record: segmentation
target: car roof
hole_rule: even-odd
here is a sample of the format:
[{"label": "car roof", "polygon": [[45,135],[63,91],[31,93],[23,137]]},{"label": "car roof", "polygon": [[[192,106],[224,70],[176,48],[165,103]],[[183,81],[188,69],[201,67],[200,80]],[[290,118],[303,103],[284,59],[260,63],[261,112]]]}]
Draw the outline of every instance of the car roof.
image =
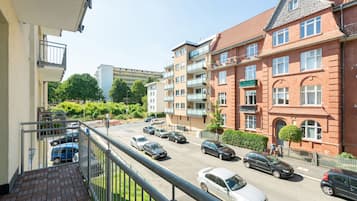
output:
[{"label": "car roof", "polygon": [[146,145],[150,146],[156,144],[160,145],[158,144],[160,143],[154,142],[149,142],[144,145]]},{"label": "car roof", "polygon": [[220,168],[215,168],[210,171],[209,172],[209,173],[221,178],[221,179],[225,180],[230,178],[234,176],[235,175],[237,174],[233,172],[232,171],[225,168],[219,167]]},{"label": "car roof", "polygon": [[330,172],[332,172],[346,175],[350,176],[355,177],[357,178],[357,172],[352,171],[344,169],[336,168],[335,169],[331,169]]},{"label": "car roof", "polygon": [[145,138],[145,136],[141,135],[137,135],[135,136],[132,137],[136,139],[141,138]]},{"label": "car roof", "polygon": [[214,140],[205,140],[204,143],[209,142],[216,144],[222,144],[218,141]]},{"label": "car roof", "polygon": [[66,143],[60,144],[55,146],[54,148],[74,148],[78,149],[78,144],[77,143],[69,142],[70,143]]}]

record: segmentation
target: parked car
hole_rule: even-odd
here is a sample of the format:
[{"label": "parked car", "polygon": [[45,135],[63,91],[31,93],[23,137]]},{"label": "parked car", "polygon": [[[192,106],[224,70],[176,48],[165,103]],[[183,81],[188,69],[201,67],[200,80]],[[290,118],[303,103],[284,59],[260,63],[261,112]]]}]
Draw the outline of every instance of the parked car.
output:
[{"label": "parked car", "polygon": [[245,167],[250,168],[254,168],[271,174],[275,177],[278,178],[288,178],[294,176],[294,169],[289,164],[278,159],[276,157],[261,153],[255,152],[251,152],[247,154],[246,154],[243,160]]},{"label": "parked car", "polygon": [[145,144],[149,142],[147,138],[143,136],[139,135],[137,136],[133,136],[130,142],[130,145],[141,151],[143,150],[144,143]]},{"label": "parked car", "polygon": [[341,169],[331,169],[323,175],[323,177],[320,183],[321,188],[324,193],[331,196],[336,195],[348,198],[357,201],[357,172]]},{"label": "parked car", "polygon": [[182,131],[188,131],[188,130],[185,126],[181,125],[176,125],[176,129]]},{"label": "parked car", "polygon": [[235,151],[229,147],[217,141],[209,140],[205,140],[201,145],[201,150],[203,154],[209,154],[217,157],[221,159],[222,160],[227,159],[225,160],[230,160],[236,157],[235,152]]},{"label": "parked car", "polygon": [[169,136],[169,132],[167,130],[163,129],[156,129],[154,135],[162,138],[167,138]]},{"label": "parked car", "polygon": [[145,117],[144,122],[151,122],[151,120],[155,118],[154,116],[150,116],[146,118]]},{"label": "parked car", "polygon": [[75,131],[76,132],[67,132],[65,136],[54,140],[50,142],[51,146],[55,146],[59,144],[67,143],[72,142],[78,142],[79,140],[79,132]]},{"label": "parked car", "polygon": [[148,154],[149,155],[153,158],[156,159],[163,158],[167,157],[167,153],[160,144],[159,144],[155,142],[148,142],[150,143],[146,143],[143,147],[144,153]]},{"label": "parked car", "polygon": [[170,132],[169,131],[168,140],[171,141],[178,143],[183,143],[187,142],[187,140],[185,136],[180,132],[174,131]]},{"label": "parked car", "polygon": [[147,126],[143,128],[143,132],[149,134],[153,135],[155,132],[155,127],[149,126]]},{"label": "parked car", "polygon": [[159,124],[163,124],[165,121],[164,120],[153,118],[155,119],[153,119],[150,121],[151,125]]},{"label": "parked car", "polygon": [[72,161],[74,157],[75,154],[78,153],[78,144],[76,143],[71,142],[69,143],[60,144],[58,145],[53,147],[51,151],[51,161],[52,161],[56,164],[60,163],[61,162]]},{"label": "parked car", "polygon": [[267,198],[264,192],[253,186],[254,185],[247,184],[245,180],[235,173],[225,168],[213,168],[205,168],[199,171],[197,180],[198,180],[200,186],[203,190],[212,194],[223,200],[236,201],[240,200],[249,201],[267,201]]}]

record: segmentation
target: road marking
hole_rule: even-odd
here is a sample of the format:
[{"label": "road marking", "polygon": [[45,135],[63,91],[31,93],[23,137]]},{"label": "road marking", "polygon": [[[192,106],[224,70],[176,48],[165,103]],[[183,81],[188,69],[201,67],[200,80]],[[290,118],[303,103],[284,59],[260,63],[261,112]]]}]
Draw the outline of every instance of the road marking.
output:
[{"label": "road marking", "polygon": [[302,177],[310,179],[314,181],[320,182],[322,180],[320,179],[309,176],[299,173],[299,175],[303,176]]},{"label": "road marking", "polygon": [[297,169],[307,172],[309,171],[309,169],[301,167],[297,167]]},{"label": "road marking", "polygon": [[196,143],[192,142],[190,143],[198,146],[201,146],[201,144]]}]

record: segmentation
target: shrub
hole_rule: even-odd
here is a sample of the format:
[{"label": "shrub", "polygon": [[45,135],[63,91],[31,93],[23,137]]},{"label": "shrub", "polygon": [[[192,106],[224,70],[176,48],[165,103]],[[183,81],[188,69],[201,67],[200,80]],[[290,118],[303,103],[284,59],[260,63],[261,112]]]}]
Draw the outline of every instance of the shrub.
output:
[{"label": "shrub", "polygon": [[350,159],[356,159],[356,157],[352,154],[347,152],[343,152],[337,157],[341,158]]},{"label": "shrub", "polygon": [[222,137],[222,141],[227,144],[250,149],[261,152],[265,150],[267,146],[268,138],[268,137],[258,134],[245,132],[237,130],[232,130],[230,129],[225,131]]}]

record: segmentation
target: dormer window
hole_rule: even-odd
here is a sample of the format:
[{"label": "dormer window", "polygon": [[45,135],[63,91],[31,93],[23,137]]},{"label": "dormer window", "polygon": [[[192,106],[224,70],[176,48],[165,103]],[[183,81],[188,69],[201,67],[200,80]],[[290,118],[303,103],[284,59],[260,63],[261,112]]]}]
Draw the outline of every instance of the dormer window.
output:
[{"label": "dormer window", "polygon": [[296,9],[297,7],[298,9],[298,0],[290,0],[288,3],[288,10],[291,11]]}]

